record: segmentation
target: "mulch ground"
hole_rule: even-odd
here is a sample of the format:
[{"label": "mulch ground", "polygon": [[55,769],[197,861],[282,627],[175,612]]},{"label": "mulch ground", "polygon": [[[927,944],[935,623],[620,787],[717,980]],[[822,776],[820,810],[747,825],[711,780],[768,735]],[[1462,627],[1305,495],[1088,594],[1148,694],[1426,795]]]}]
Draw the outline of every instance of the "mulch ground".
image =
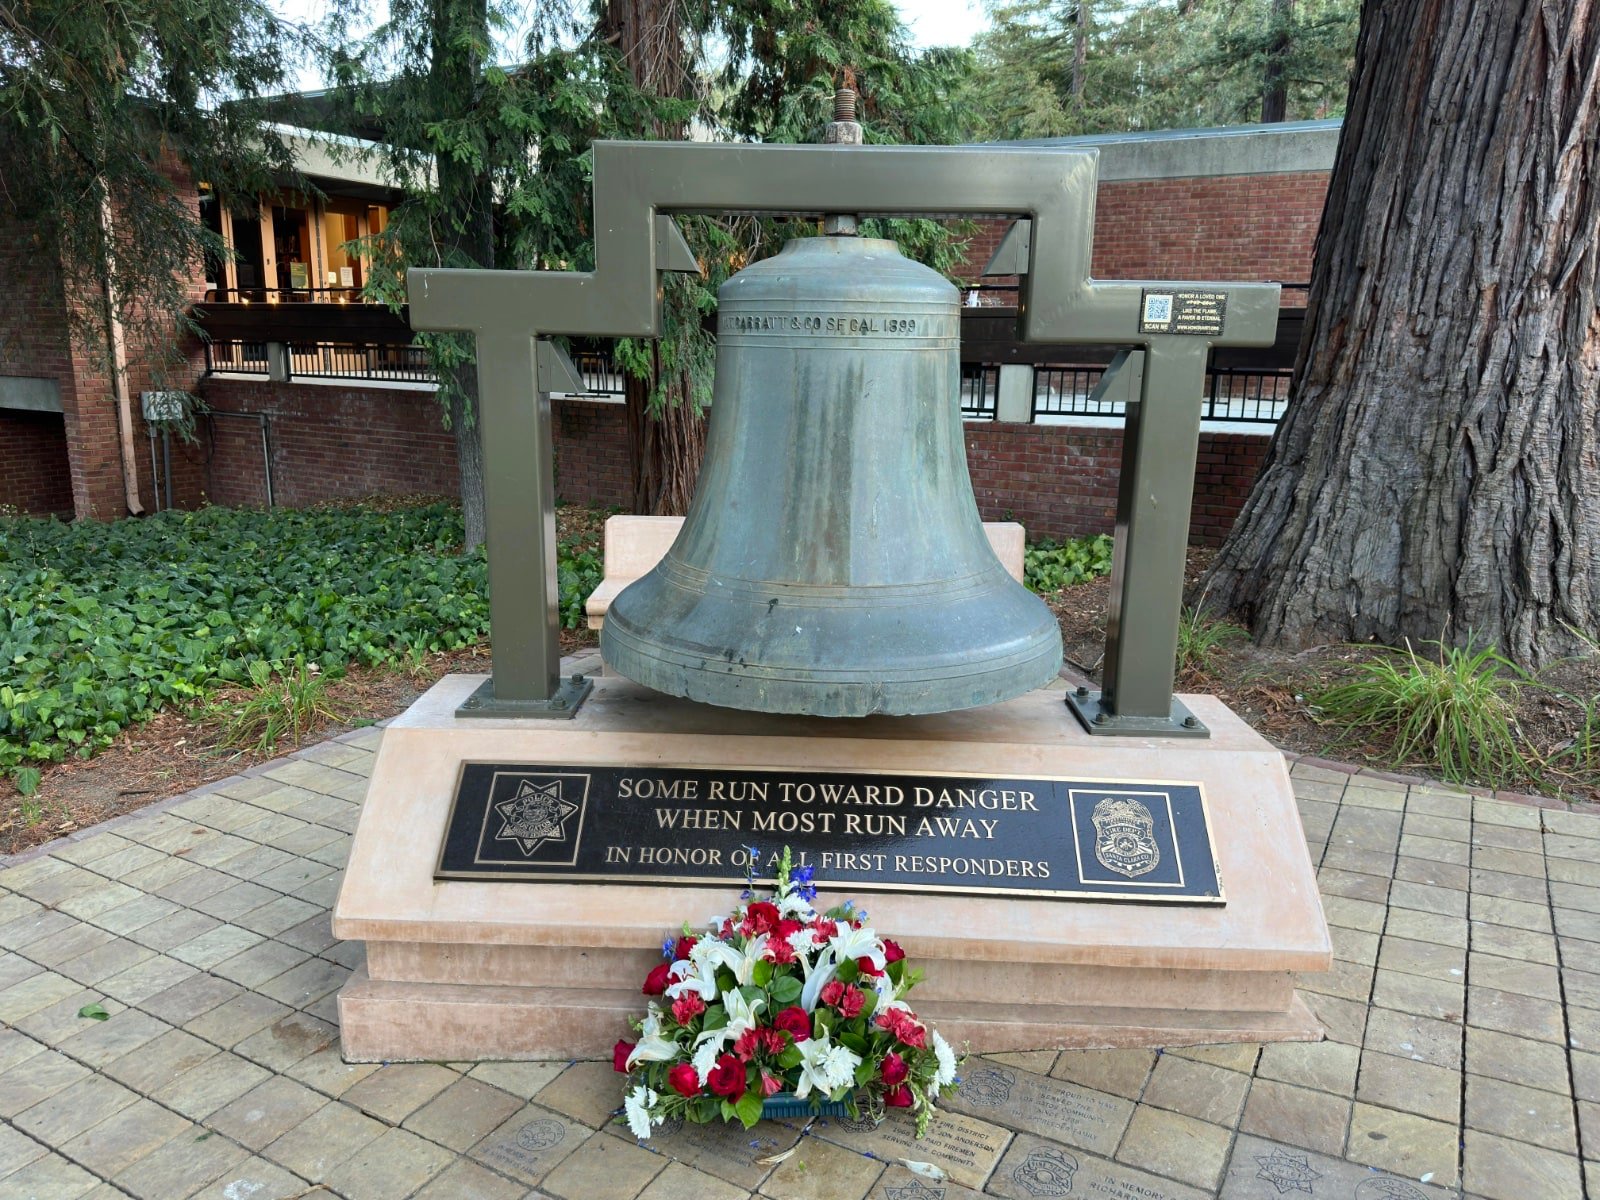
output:
[{"label": "mulch ground", "polygon": [[[124,732],[112,746],[88,761],[74,760],[46,766],[36,795],[0,798],[0,855],[8,855],[226,776],[296,748],[286,741],[262,750],[223,746],[223,718],[169,711]],[[1395,761],[1390,745],[1359,739],[1316,718],[1309,698],[1349,674],[1372,653],[1369,648],[1333,644],[1294,652],[1268,650],[1241,639],[1215,650],[1206,666],[1188,671],[1178,682],[1178,691],[1214,693],[1269,739],[1286,750],[1415,775],[1429,775],[1425,764]],[[340,719],[321,721],[301,740],[308,743],[398,714],[446,673],[489,671],[487,646],[434,655],[414,669],[354,669],[328,685],[328,702]],[[1515,718],[1527,743],[1546,760],[1570,744],[1583,715],[1573,696],[1600,696],[1600,658],[1555,664],[1518,693]],[[1093,680],[1099,678],[1110,584],[1104,577],[1044,598],[1060,619],[1067,662]],[[1497,781],[1501,789],[1558,795],[1576,801],[1600,801],[1600,780],[1548,767],[1535,776]],[[606,513],[570,506],[558,509],[558,537],[584,545],[598,545]],[[564,655],[597,645],[596,635],[584,629],[561,633]],[[1210,550],[1191,550],[1188,562],[1189,581],[1197,582],[1210,562]],[[230,695],[215,698],[225,707]]]},{"label": "mulch ground", "polygon": [[[1287,652],[1256,646],[1240,629],[1238,638],[1215,650],[1207,667],[1187,671],[1177,680],[1176,691],[1215,694],[1268,739],[1285,750],[1418,777],[1437,777],[1426,763],[1396,759],[1391,742],[1378,738],[1364,738],[1317,718],[1311,700],[1322,691],[1354,676],[1358,664],[1372,659],[1373,647],[1336,643]],[[1571,745],[1585,715],[1577,697],[1600,697],[1600,657],[1554,663],[1518,688],[1513,709],[1517,726],[1534,759],[1557,762],[1531,774],[1495,781],[1500,790],[1550,795],[1581,802],[1600,801],[1600,777],[1566,770],[1557,757]],[[1111,582],[1106,576],[1045,598],[1060,621],[1067,663],[1098,683]],[[1185,572],[1190,594],[1195,594],[1215,552],[1209,549],[1190,549]],[[1431,647],[1416,647],[1419,656],[1433,652]],[[1487,781],[1465,781],[1486,788]]]}]

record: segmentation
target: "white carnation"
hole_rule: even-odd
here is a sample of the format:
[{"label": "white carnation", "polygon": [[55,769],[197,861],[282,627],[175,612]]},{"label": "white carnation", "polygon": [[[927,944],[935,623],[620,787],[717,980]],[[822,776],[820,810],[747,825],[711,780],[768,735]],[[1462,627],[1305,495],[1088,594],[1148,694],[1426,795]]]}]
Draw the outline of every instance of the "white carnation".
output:
[{"label": "white carnation", "polygon": [[659,1098],[656,1092],[640,1084],[626,1096],[624,1106],[627,1123],[634,1136],[640,1140],[648,1139],[651,1133],[652,1125],[662,1123],[663,1118],[658,1116],[653,1117],[651,1111]]},{"label": "white carnation", "polygon": [[946,1041],[938,1032],[934,1031],[931,1035],[931,1042],[937,1061],[937,1069],[934,1079],[935,1085],[941,1089],[953,1083],[956,1076],[956,1060],[953,1050]]}]

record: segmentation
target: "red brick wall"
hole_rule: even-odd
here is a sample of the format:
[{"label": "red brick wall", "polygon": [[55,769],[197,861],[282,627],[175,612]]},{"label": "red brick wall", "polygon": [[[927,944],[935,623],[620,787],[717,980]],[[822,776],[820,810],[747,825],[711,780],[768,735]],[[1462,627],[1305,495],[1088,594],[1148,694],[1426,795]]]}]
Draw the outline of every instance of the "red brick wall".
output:
[{"label": "red brick wall", "polygon": [[13,508],[25,513],[72,515],[73,503],[63,417],[59,414],[0,409],[0,509]]},{"label": "red brick wall", "polygon": [[[205,380],[202,392],[214,411],[269,413],[276,503],[290,507],[377,494],[454,493],[457,487],[452,436],[442,428],[432,394],[423,391],[212,379]],[[966,424],[967,454],[975,491],[985,519],[1019,519],[1034,538],[1060,538],[1112,530],[1122,441],[1120,429],[975,422]],[[606,507],[627,505],[629,472],[622,405],[560,399],[553,404],[557,498]],[[1201,543],[1219,543],[1239,511],[1264,457],[1268,435],[1208,433],[1202,433],[1190,540]],[[260,505],[265,499],[259,422],[215,416],[208,420],[209,498],[220,505]]]},{"label": "red brick wall", "polygon": [[632,490],[624,405],[577,400],[554,400],[552,420],[556,462],[556,494],[559,500],[605,507],[626,507],[631,500]]},{"label": "red brick wall", "polygon": [[[1122,448],[1122,430],[1109,428],[982,422],[966,424],[968,465],[981,514],[987,520],[1016,520],[1024,524],[1030,538],[1061,538],[1113,531]],[[1264,459],[1269,435],[1216,433],[1202,431],[1189,536],[1193,544],[1220,544],[1240,511]]]},{"label": "red brick wall", "polygon": [[1256,176],[1227,176],[1103,182],[1098,189],[1093,266],[1095,277],[1109,279],[1276,280],[1305,283],[1310,278],[1313,247],[1330,177],[1324,171]]},{"label": "red brick wall", "polygon": [[[268,418],[275,503],[288,508],[381,494],[456,494],[458,485],[453,435],[443,427],[434,394],[423,390],[221,379],[213,377],[202,381],[201,394],[215,412],[267,414]],[[552,424],[556,455],[556,492],[560,499],[602,506],[622,505],[629,497],[628,466],[622,405],[559,399],[553,403]],[[208,498],[226,505],[262,505],[266,500],[260,421],[214,415],[205,420],[210,456]]]},{"label": "red brick wall", "polygon": [[[91,337],[86,330],[103,328],[103,302],[97,293],[79,294],[79,284],[64,283],[55,246],[45,243],[39,225],[0,220],[0,361],[0,374],[48,378],[57,383],[62,403],[72,511],[79,517],[114,518],[127,513],[123,475],[123,450],[103,335]],[[187,357],[174,376],[158,380],[151,357],[135,338],[127,346],[127,375],[133,431],[132,454],[140,498],[146,512],[158,507],[138,393],[161,386],[193,391],[201,363],[198,342],[186,345]],[[176,503],[190,507],[202,499],[204,456],[192,450],[172,455]],[[182,194],[198,198],[194,188],[174,161],[162,163]],[[72,325],[68,313],[76,305],[92,324]],[[195,277],[188,281],[192,295],[198,299],[203,283],[196,263]],[[0,471],[5,469],[13,452],[8,443],[0,443]]]},{"label": "red brick wall", "polygon": [[[1314,243],[1330,177],[1325,171],[1250,176],[1225,176],[1102,182],[1098,187],[1092,268],[1097,279],[1276,280],[1303,283],[1309,281]],[[984,222],[970,242],[965,257],[964,276],[975,280],[1005,233],[1007,222]],[[1285,293],[1287,303],[1303,304],[1304,292]],[[1013,278],[999,278],[983,282],[1014,283]],[[1000,292],[995,302],[1009,302],[1010,297]]]}]

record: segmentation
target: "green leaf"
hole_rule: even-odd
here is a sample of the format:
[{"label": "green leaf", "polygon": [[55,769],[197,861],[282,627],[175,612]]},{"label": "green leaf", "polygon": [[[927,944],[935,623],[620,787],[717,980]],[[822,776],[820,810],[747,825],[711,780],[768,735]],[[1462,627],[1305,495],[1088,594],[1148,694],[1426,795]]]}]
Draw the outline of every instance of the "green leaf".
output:
[{"label": "green leaf", "polygon": [[42,777],[39,767],[18,767],[14,774],[14,783],[19,794],[25,797],[32,796],[38,789]]},{"label": "green leaf", "polygon": [[77,1015],[81,1018],[103,1021],[108,1020],[110,1015],[101,1003],[93,1002],[80,1008]]},{"label": "green leaf", "polygon": [[760,1120],[763,1106],[763,1099],[758,1091],[747,1090],[741,1097],[734,1107],[739,1119],[746,1129],[751,1128]]},{"label": "green leaf", "polygon": [[780,1005],[789,1005],[798,1000],[803,990],[802,982],[797,977],[790,975],[783,975],[774,980],[771,985],[771,994],[775,1002]]}]

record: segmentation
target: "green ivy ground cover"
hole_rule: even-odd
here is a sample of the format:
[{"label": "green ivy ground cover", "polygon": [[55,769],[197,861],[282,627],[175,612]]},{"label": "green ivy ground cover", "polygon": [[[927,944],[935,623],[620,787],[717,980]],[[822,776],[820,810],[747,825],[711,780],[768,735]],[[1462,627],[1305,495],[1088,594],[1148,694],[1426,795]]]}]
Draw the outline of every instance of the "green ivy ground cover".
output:
[{"label": "green ivy ground cover", "polygon": [[[263,512],[217,508],[108,523],[0,518],[0,775],[28,761],[56,761],[68,753],[91,754],[128,725],[167,705],[185,705],[226,684],[250,684],[250,663],[264,661],[276,674],[303,660],[335,674],[353,662],[377,666],[472,644],[487,635],[486,565],[482,552],[460,556],[461,517],[455,506],[439,504],[386,512],[363,508]],[[562,547],[562,611],[569,624],[600,576],[598,555],[577,547]]]}]

